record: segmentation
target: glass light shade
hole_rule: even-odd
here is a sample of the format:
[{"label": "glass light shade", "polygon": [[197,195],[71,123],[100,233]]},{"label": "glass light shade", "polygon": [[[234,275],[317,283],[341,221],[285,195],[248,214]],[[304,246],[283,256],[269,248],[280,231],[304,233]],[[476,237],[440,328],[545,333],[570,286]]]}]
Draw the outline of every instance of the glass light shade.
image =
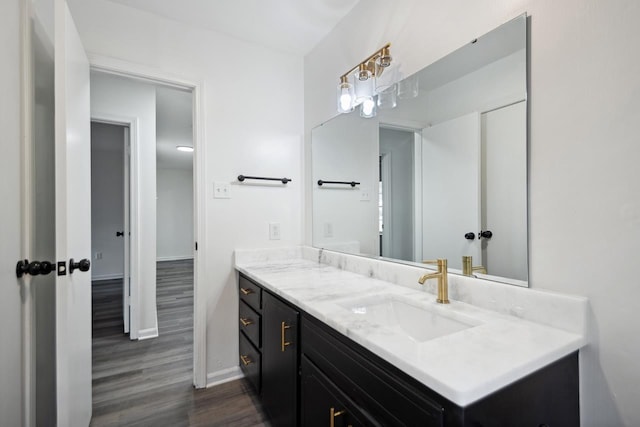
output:
[{"label": "glass light shade", "polygon": [[395,84],[389,86],[383,91],[378,93],[377,106],[381,109],[391,109],[397,107],[397,88]]},{"label": "glass light shade", "polygon": [[370,78],[364,81],[356,79],[355,82],[355,100],[354,105],[358,105],[365,101],[368,98],[372,98],[374,95],[374,78]]},{"label": "glass light shade", "polygon": [[419,90],[419,82],[418,77],[415,73],[414,75],[408,77],[398,83],[398,95],[401,99],[405,99],[414,98],[418,96]]},{"label": "glass light shade", "polygon": [[370,118],[375,116],[376,114],[376,104],[375,100],[371,97],[369,97],[362,102],[361,107],[360,116],[366,118]]},{"label": "glass light shade", "polygon": [[353,85],[344,79],[337,87],[337,108],[339,113],[347,113],[353,111],[354,101],[354,92]]}]

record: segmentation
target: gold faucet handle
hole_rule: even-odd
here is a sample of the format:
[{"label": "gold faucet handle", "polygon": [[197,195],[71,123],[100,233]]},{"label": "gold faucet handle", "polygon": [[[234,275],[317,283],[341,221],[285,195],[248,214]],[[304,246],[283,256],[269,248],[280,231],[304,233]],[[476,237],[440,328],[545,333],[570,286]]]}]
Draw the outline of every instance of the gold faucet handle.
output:
[{"label": "gold faucet handle", "polygon": [[433,265],[437,265],[439,271],[441,272],[445,270],[447,265],[447,260],[445,259],[439,259],[435,260],[423,260],[422,263],[427,264]]}]

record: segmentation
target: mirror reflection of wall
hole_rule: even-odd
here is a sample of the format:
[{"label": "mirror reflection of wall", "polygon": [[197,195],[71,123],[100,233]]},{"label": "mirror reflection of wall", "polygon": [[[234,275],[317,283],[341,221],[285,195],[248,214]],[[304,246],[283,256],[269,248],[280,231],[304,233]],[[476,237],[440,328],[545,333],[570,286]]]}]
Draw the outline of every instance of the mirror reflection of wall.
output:
[{"label": "mirror reflection of wall", "polygon": [[[526,17],[522,16],[513,20],[411,76],[418,84],[418,96],[407,99],[398,98],[396,107],[391,109],[379,108],[377,117],[365,120],[354,113],[340,115],[312,131],[312,151],[314,186],[313,209],[313,246],[410,262],[420,262],[426,259],[447,258],[451,269],[462,270],[462,256],[473,256],[473,266],[482,267],[490,278],[527,286],[527,256]],[[316,186],[317,179],[331,179],[328,175],[361,182],[356,188]]]}]

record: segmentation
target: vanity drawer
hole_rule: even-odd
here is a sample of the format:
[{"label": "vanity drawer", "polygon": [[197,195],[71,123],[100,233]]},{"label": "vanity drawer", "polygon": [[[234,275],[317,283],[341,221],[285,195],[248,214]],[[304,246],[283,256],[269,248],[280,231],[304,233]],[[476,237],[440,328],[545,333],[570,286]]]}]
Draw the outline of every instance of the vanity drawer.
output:
[{"label": "vanity drawer", "polygon": [[248,305],[242,301],[239,302],[239,322],[240,330],[243,331],[246,336],[257,349],[261,348],[261,315],[257,313]]},{"label": "vanity drawer", "polygon": [[260,313],[262,304],[262,288],[260,287],[252,281],[241,274],[240,273],[239,280],[239,290],[240,300],[245,302],[255,310]]},{"label": "vanity drawer", "polygon": [[246,378],[253,386],[257,393],[260,393],[261,381],[261,354],[242,333],[239,336],[239,364]]},{"label": "vanity drawer", "polygon": [[369,414],[382,425],[415,426],[444,426],[444,407],[424,394],[424,387],[397,369],[352,341],[345,337],[338,338],[338,333],[310,316],[304,314],[302,322],[302,352],[344,393],[357,405]]},{"label": "vanity drawer", "polygon": [[376,427],[381,425],[354,403],[319,370],[304,354],[301,359],[301,425],[308,427],[325,427],[331,425],[359,427],[359,426]]}]

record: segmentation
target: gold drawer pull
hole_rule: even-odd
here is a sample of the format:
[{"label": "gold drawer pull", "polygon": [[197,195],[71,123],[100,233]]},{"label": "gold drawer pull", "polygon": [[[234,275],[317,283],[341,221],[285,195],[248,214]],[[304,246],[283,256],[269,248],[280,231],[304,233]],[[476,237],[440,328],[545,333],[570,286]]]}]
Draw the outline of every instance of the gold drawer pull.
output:
[{"label": "gold drawer pull", "polygon": [[250,294],[254,293],[254,291],[250,289],[247,289],[240,287],[240,290],[242,294],[246,295],[250,295]]},{"label": "gold drawer pull", "polygon": [[290,328],[289,324],[288,326],[284,321],[282,322],[281,323],[281,351],[283,352],[285,351],[285,347],[290,345],[292,343],[285,341],[285,330]]},{"label": "gold drawer pull", "polygon": [[246,327],[254,323],[252,320],[246,318],[240,317],[239,319],[241,323],[244,327]]},{"label": "gold drawer pull", "polygon": [[330,410],[330,427],[334,427],[335,425],[335,418],[346,413],[346,410],[344,410],[336,411],[335,408],[331,407]]},{"label": "gold drawer pull", "polygon": [[240,358],[243,364],[246,366],[252,363],[252,361],[248,356],[244,355],[240,355]]}]

